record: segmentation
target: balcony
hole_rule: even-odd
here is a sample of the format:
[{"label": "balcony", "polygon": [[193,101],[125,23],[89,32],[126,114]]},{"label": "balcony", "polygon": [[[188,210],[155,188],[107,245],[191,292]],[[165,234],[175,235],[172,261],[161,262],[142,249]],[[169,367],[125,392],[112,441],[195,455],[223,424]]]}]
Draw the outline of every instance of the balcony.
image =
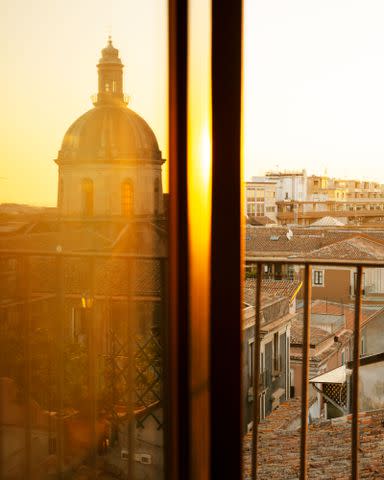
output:
[{"label": "balcony", "polygon": [[[312,266],[321,265],[334,267],[341,266],[356,267],[356,290],[353,346],[354,352],[352,364],[352,399],[351,403],[352,417],[351,426],[352,440],[350,445],[351,457],[351,478],[355,480],[359,479],[360,427],[358,418],[359,410],[359,377],[361,338],[362,301],[363,291],[363,274],[365,269],[372,268],[384,268],[384,261],[371,261],[361,262],[350,260],[338,260],[320,261],[316,259],[304,258],[298,260],[291,260],[274,258],[248,257],[247,264],[257,267],[257,272],[256,309],[255,336],[256,342],[254,350],[255,356],[254,364],[255,368],[254,374],[256,379],[260,378],[259,364],[256,360],[260,354],[261,327],[262,323],[261,304],[261,282],[265,266],[272,264],[300,265],[305,268],[304,283],[304,312],[303,351],[303,363],[301,383],[302,392],[301,401],[300,457],[300,479],[307,479],[309,470],[308,457],[308,429],[309,407],[309,358],[310,342],[309,327],[311,314],[310,309],[312,298]],[[258,454],[259,428],[256,419],[260,418],[260,402],[254,402],[254,408],[252,438],[251,478],[254,480],[258,478]],[[280,372],[281,359],[278,355],[274,360],[274,375]],[[254,392],[256,399],[262,392],[260,381],[253,384],[257,386]]]},{"label": "balcony", "polygon": [[[1,478],[7,478],[11,473],[17,477],[32,478],[32,472],[38,472],[39,478],[44,478],[44,463],[50,454],[58,460],[53,469],[56,476],[63,476],[83,465],[92,472],[100,471],[100,460],[113,466],[119,475],[128,475],[142,459],[161,470],[164,463],[163,365],[164,361],[165,285],[167,258],[159,256],[106,253],[49,253],[42,251],[2,251],[0,257],[2,287],[0,307],[0,346],[2,353],[0,381],[1,400],[5,406],[1,413],[0,456],[2,460],[0,468]],[[145,437],[150,429],[149,422],[155,422],[154,433],[158,446],[139,447],[139,433]],[[123,465],[112,459],[126,451]],[[8,438],[12,438],[14,443],[4,448]]]}]

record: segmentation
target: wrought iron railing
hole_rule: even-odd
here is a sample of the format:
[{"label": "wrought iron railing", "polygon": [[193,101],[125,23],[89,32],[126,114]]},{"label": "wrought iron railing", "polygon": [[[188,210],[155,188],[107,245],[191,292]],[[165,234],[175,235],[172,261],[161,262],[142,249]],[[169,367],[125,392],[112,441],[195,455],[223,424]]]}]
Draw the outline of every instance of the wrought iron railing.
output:
[{"label": "wrought iron railing", "polygon": [[[262,282],[264,266],[270,264],[282,264],[298,265],[304,267],[303,320],[303,363],[301,383],[302,394],[301,399],[301,426],[300,449],[300,480],[306,480],[308,476],[308,435],[309,401],[309,367],[311,302],[312,298],[312,266],[319,265],[324,266],[356,268],[356,282],[354,328],[353,345],[354,352],[352,364],[352,430],[351,453],[351,479],[359,480],[359,446],[360,442],[358,417],[359,407],[359,376],[361,337],[362,300],[363,293],[362,282],[364,268],[384,268],[384,261],[378,261],[330,260],[323,260],[307,258],[293,259],[266,257],[247,257],[247,264],[254,264],[257,268],[255,296],[255,343],[253,364],[254,368],[254,398],[258,398],[260,391],[260,383],[256,381],[260,376],[260,347],[262,316],[261,311],[261,304]],[[260,402],[254,401],[253,407],[252,460],[252,480],[257,480],[258,446],[258,424],[255,420],[260,418]]]},{"label": "wrought iron railing", "polygon": [[[100,417],[106,418],[106,424],[123,431],[128,424],[125,443],[129,445],[124,474],[134,479],[134,429],[143,427],[149,417],[159,431],[163,428],[163,369],[167,258],[158,256],[84,252],[9,251],[1,250],[0,255],[0,270],[2,286],[0,301],[0,346],[3,359],[0,366],[0,379],[10,378],[20,392],[20,404],[25,411],[20,421],[24,434],[22,463],[20,473],[26,478],[31,478],[36,466],[32,441],[34,434],[36,411],[49,415],[49,429],[46,448],[47,455],[55,450],[58,479],[68,473],[68,454],[69,416],[75,411],[83,413],[84,425],[78,425],[79,435],[84,435],[85,423],[90,443],[84,462],[96,472],[100,451],[107,445],[112,446],[109,438],[102,449],[100,441]],[[0,444],[0,477],[5,479],[6,455],[4,432],[1,427]],[[78,318],[72,318],[74,305],[81,309],[82,302],[86,307]],[[78,341],[69,331],[77,328],[83,341]],[[10,410],[6,404],[0,411],[0,422],[5,423],[2,412]],[[0,401],[0,408],[6,399],[2,390]],[[143,318],[141,326],[139,315],[140,311]]]}]

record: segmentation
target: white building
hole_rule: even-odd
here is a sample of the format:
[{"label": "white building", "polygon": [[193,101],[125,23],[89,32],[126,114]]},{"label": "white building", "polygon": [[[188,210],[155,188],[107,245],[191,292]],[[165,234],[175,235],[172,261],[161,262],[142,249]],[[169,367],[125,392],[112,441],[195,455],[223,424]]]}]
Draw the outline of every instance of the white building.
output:
[{"label": "white building", "polygon": [[305,169],[301,171],[297,171],[267,172],[265,176],[266,179],[276,182],[276,200],[281,201],[285,200],[304,201],[307,199],[307,174]]}]

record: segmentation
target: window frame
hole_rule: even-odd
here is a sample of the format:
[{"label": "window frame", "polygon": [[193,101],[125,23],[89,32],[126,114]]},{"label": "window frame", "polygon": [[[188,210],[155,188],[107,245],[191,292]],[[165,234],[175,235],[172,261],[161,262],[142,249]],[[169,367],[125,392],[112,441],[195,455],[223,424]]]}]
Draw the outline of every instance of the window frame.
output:
[{"label": "window frame", "polygon": [[[211,70],[212,142],[212,187],[210,290],[207,294],[210,307],[209,335],[212,340],[207,347],[199,338],[205,330],[191,314],[189,303],[195,298],[190,288],[188,259],[193,240],[188,224],[188,169],[187,160],[188,78],[187,59],[189,32],[188,0],[169,0],[169,33],[169,204],[169,316],[167,328],[167,353],[165,413],[167,430],[165,478],[189,480],[193,478],[242,478],[242,452],[240,439],[243,434],[241,412],[241,375],[241,333],[243,262],[243,214],[241,152],[242,26],[242,2],[225,2],[211,0],[211,37],[212,41]],[[194,344],[198,344],[202,355],[209,357],[209,380],[203,385],[191,384],[190,350]],[[195,428],[202,423],[202,418],[209,419],[203,430]],[[193,365],[193,376],[197,378],[200,365]],[[223,213],[228,211],[235,212],[228,217]]]},{"label": "window frame", "polygon": [[324,287],[325,285],[325,273],[324,269],[313,269],[312,281],[312,285],[315,287]]}]

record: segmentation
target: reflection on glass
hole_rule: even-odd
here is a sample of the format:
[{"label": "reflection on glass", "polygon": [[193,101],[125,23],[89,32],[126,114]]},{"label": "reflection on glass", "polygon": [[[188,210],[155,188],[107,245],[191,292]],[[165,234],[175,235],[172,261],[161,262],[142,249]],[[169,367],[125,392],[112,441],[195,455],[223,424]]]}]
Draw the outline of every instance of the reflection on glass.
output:
[{"label": "reflection on glass", "polygon": [[58,206],[50,209],[14,205],[14,211],[1,210],[0,229],[0,271],[2,288],[0,294],[0,477],[6,479],[72,479],[121,478],[158,480],[164,478],[163,359],[164,351],[163,338],[167,250],[166,217],[162,187],[162,166],[164,162],[155,133],[145,120],[131,109],[123,88],[124,69],[119,52],[110,35],[98,61],[98,93],[93,99],[93,107],[74,121],[64,135],[56,161],[58,168]]},{"label": "reflection on glass", "polygon": [[211,130],[210,31],[211,10],[209,2],[198,0],[190,2],[188,76],[188,187],[190,250],[189,264],[190,278],[191,348],[191,399],[192,449],[191,478],[202,479],[208,478],[209,441],[207,425],[209,424],[209,359],[207,355],[209,348],[209,294],[210,288],[211,196]]}]

